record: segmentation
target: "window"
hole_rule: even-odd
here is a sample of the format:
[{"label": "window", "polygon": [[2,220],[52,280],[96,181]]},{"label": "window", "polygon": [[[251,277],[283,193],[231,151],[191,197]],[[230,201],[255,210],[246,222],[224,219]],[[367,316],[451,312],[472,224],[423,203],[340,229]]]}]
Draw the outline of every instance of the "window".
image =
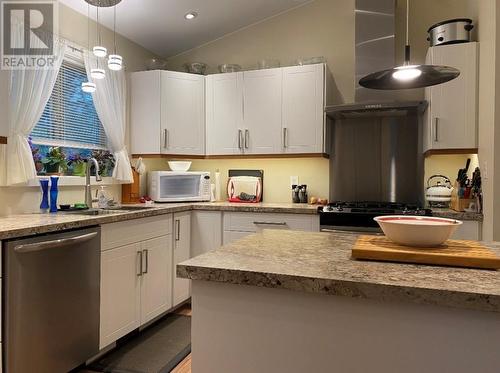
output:
[{"label": "window", "polygon": [[31,136],[33,143],[39,144],[97,149],[105,149],[107,142],[105,132],[96,112],[91,95],[81,90],[81,83],[88,80],[84,66],[65,58],[59,73],[53,91],[40,120],[32,131]]},{"label": "window", "polygon": [[37,174],[41,176],[51,174],[56,174],[66,176],[84,176],[85,160],[90,157],[96,158],[99,163],[101,176],[111,176],[114,168],[114,157],[107,149],[107,140],[104,129],[96,112],[91,95],[81,90],[81,83],[88,80],[81,53],[75,50],[70,50],[65,57],[50,98],[39,121],[31,133],[29,141]]}]

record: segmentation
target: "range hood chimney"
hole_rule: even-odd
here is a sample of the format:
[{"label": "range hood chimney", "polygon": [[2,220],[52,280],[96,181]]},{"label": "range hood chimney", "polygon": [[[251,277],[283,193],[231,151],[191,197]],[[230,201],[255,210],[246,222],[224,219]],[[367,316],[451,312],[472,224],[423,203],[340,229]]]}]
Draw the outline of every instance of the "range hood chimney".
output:
[{"label": "range hood chimney", "polygon": [[363,77],[375,71],[379,71],[391,68],[395,65],[395,0],[355,0],[355,77],[356,81],[355,100],[356,103],[374,101],[390,101],[395,99],[394,92],[387,92],[369,89],[360,86],[358,82]]},{"label": "range hood chimney", "polygon": [[400,98],[405,96],[399,91],[384,91],[365,88],[359,85],[359,79],[373,72],[391,68],[396,65],[395,60],[395,0],[355,0],[355,76],[356,82],[355,103],[330,106],[325,108],[327,116],[333,119],[341,119],[371,117],[396,117],[423,113],[427,107],[427,101],[405,101]]}]

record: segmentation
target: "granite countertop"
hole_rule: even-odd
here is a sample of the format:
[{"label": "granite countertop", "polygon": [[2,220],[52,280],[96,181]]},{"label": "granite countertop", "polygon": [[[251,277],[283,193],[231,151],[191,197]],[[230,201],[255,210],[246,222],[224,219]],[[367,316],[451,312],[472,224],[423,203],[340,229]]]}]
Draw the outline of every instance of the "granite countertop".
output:
[{"label": "granite countertop", "polygon": [[458,212],[454,210],[447,208],[432,208],[432,212],[433,216],[461,220],[483,221],[483,214],[476,212]]},{"label": "granite countertop", "polygon": [[[445,306],[487,311],[500,312],[500,271],[496,271],[369,261],[351,260],[351,248],[359,235],[348,233],[316,233],[280,230],[265,230],[261,233],[250,235],[221,248],[186,261],[177,266],[177,275],[184,278],[273,288],[279,288],[307,292],[390,301],[404,301],[422,304]],[[491,246],[500,256],[500,244]]]},{"label": "granite countertop", "polygon": [[114,210],[102,215],[95,216],[72,213],[43,214],[39,213],[11,215],[10,216],[0,217],[0,240],[46,233],[116,222],[159,215],[183,211],[200,210],[232,211],[251,212],[284,213],[313,214],[317,214],[317,207],[305,204],[279,203],[252,203],[204,202],[202,203],[181,203],[155,204],[151,207],[139,210],[128,211],[124,210]]},{"label": "granite countertop", "polygon": [[[130,211],[120,210],[112,211],[104,215],[91,216],[72,213],[42,214],[38,213],[13,215],[0,217],[0,240],[64,230],[116,222],[165,214],[182,211],[199,210],[246,212],[271,213],[317,214],[317,205],[286,203],[241,203],[219,202],[200,202],[196,203],[179,203],[155,204],[151,207],[146,209]],[[482,220],[482,215],[474,213],[458,213],[448,209],[432,210],[436,216],[448,217],[465,220]]]}]

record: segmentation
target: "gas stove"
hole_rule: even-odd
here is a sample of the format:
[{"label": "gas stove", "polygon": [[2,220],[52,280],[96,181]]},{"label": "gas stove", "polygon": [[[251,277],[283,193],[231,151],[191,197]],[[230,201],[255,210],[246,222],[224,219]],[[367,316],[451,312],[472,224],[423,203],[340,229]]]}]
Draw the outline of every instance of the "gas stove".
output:
[{"label": "gas stove", "polygon": [[365,232],[367,231],[380,232],[379,226],[372,218],[383,215],[404,215],[431,216],[433,212],[429,209],[425,209],[413,204],[398,203],[390,202],[373,202],[369,201],[351,202],[337,201],[318,208],[320,216],[320,226],[323,231],[340,230],[344,230]]}]

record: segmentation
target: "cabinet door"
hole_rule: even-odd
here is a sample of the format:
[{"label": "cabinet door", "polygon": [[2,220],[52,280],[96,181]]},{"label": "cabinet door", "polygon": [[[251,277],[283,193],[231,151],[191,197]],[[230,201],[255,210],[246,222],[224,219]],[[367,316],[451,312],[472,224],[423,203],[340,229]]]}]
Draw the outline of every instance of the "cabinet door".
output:
[{"label": "cabinet door", "polygon": [[222,213],[219,211],[191,211],[191,256],[194,257],[218,248],[222,245]]},{"label": "cabinet door", "polygon": [[460,76],[449,82],[428,88],[427,97],[431,102],[430,113],[427,124],[427,132],[430,136],[431,149],[465,149],[477,147],[477,43],[460,44],[441,46],[431,48],[430,58],[433,64],[455,67],[460,70]]},{"label": "cabinet door", "polygon": [[283,68],[283,100],[282,113],[283,117],[282,126],[282,141],[283,151],[289,153],[319,153],[323,152],[324,134],[324,70],[325,68],[323,64],[317,64],[315,65],[297,66],[287,67]]},{"label": "cabinet door", "polygon": [[211,155],[236,154],[242,153],[243,149],[243,135],[242,131],[243,119],[243,73],[231,73],[210,75],[206,77],[206,124],[207,154]]},{"label": "cabinet door", "polygon": [[177,278],[176,269],[177,264],[189,259],[191,257],[190,252],[190,218],[190,212],[174,213],[174,250],[173,261],[174,265],[173,276],[173,306],[176,306],[190,297],[190,280]]},{"label": "cabinet door", "polygon": [[142,251],[141,302],[141,324],[144,324],[171,308],[172,304],[172,235],[168,235],[145,241],[141,245]]},{"label": "cabinet door", "polygon": [[160,71],[145,71],[143,72],[136,72],[131,74],[131,97],[130,101],[131,105],[131,137],[131,150],[132,154],[160,154],[160,124],[161,120],[160,115]]},{"label": "cabinet door", "polygon": [[281,152],[281,117],[282,95],[282,68],[271,69],[243,72],[243,98],[244,148],[244,152],[250,154],[271,154]]},{"label": "cabinet door", "polygon": [[114,249],[102,252],[101,257],[101,297],[100,320],[100,348],[103,348],[140,326],[140,273],[139,258],[141,250],[140,244],[131,244]]},{"label": "cabinet door", "polygon": [[203,155],[205,151],[205,143],[204,76],[178,72],[162,71],[161,76],[161,152],[167,154],[178,154]]},{"label": "cabinet door", "polygon": [[235,231],[224,231],[223,234],[223,245],[226,245],[232,242],[240,239],[254,233],[255,232]]}]

